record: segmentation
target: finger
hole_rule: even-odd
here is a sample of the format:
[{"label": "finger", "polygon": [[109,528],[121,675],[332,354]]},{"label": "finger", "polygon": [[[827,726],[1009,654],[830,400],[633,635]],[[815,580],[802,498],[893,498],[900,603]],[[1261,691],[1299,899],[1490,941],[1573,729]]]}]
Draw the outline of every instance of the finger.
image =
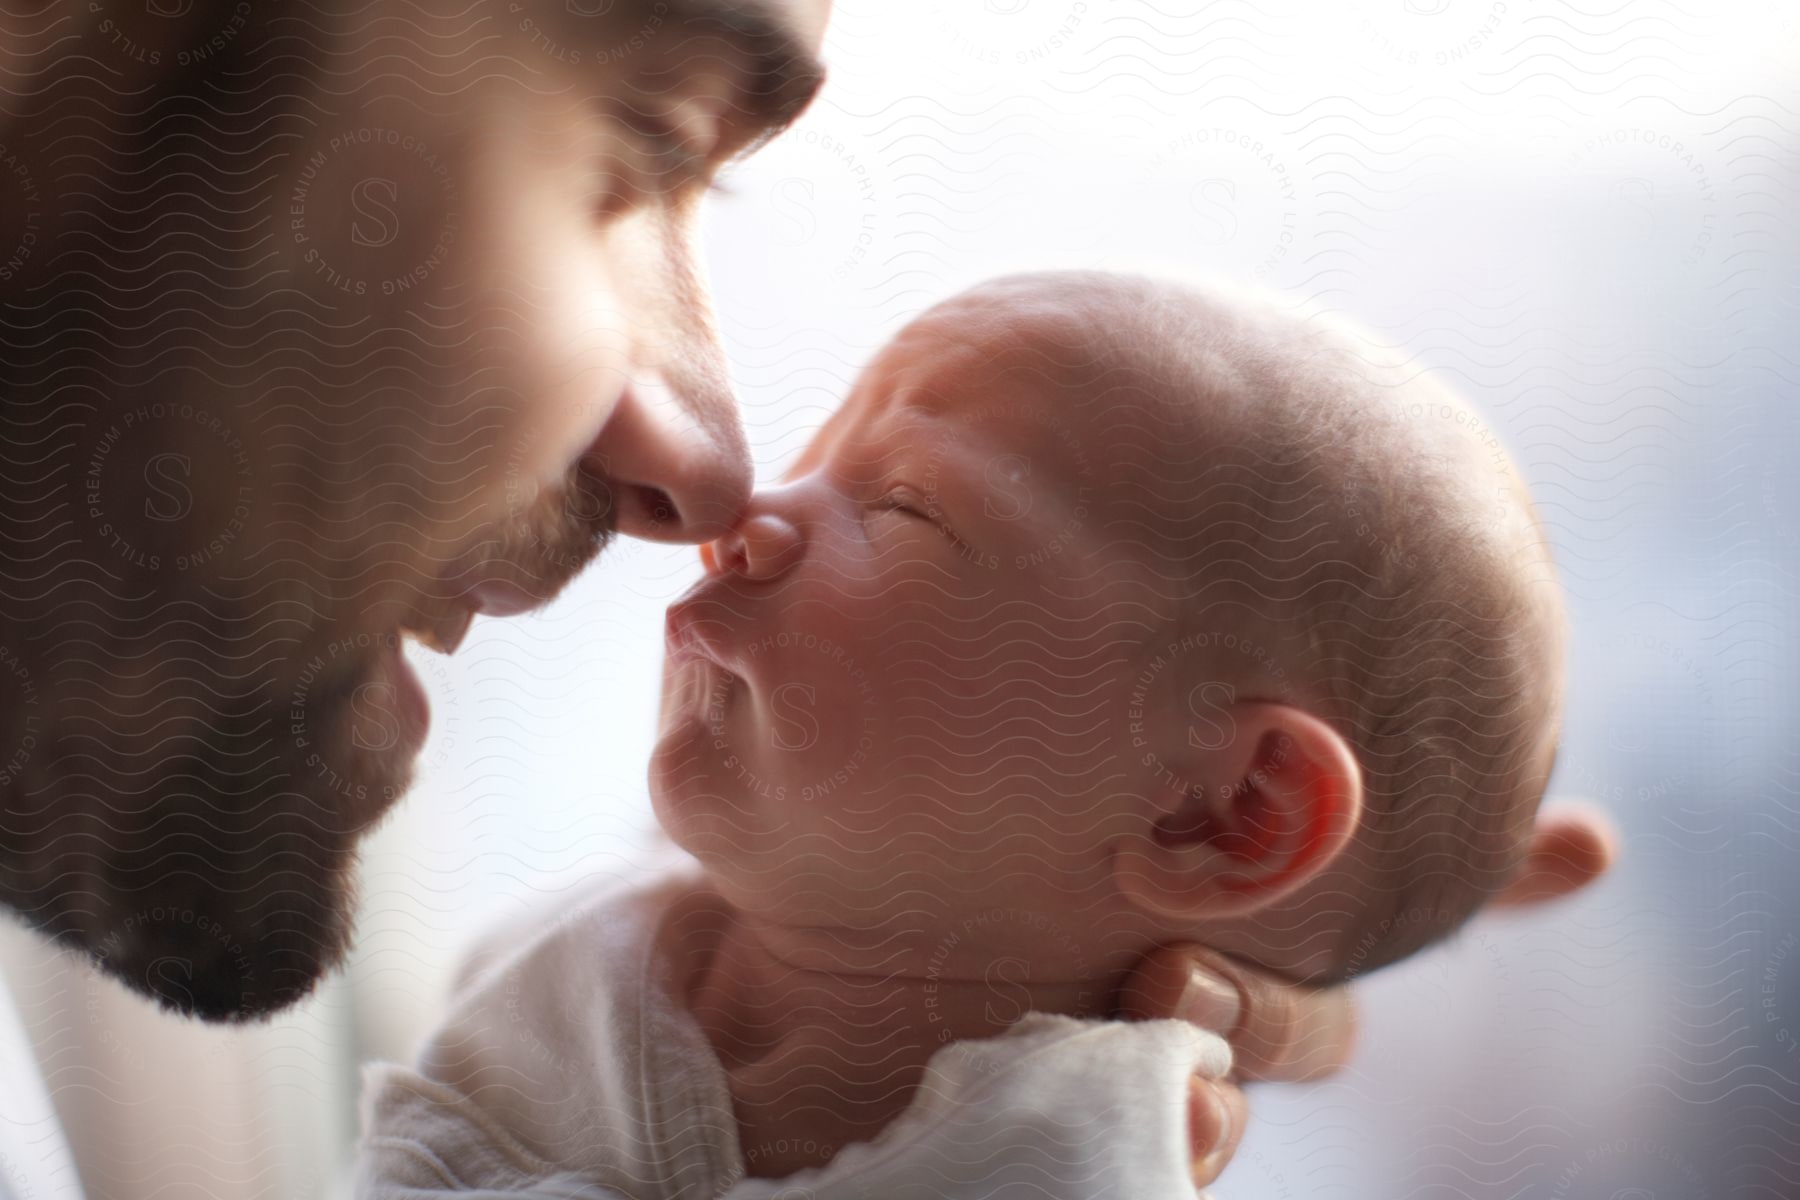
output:
[{"label": "finger", "polygon": [[1564,805],[1539,815],[1533,830],[1531,843],[1517,873],[1492,902],[1497,906],[1519,907],[1540,903],[1572,893],[1603,875],[1617,858],[1619,835],[1611,820],[1597,810],[1583,805]]},{"label": "finger", "polygon": [[1205,952],[1196,946],[1173,945],[1159,948],[1145,957],[1121,988],[1115,1008],[1121,1016],[1133,1019],[1179,1018],[1227,1038],[1239,1025],[1242,998],[1234,982],[1197,971],[1195,955]]},{"label": "finger", "polygon": [[1195,975],[1187,996],[1198,997],[1202,1011],[1214,1008],[1216,986],[1207,977],[1218,977],[1237,990],[1239,1004],[1237,1025],[1225,1035],[1233,1048],[1235,1079],[1304,1082],[1333,1074],[1347,1064],[1353,1048],[1355,1028],[1354,1011],[1349,987],[1315,988],[1294,984],[1210,950],[1196,949],[1192,954]]},{"label": "finger", "polygon": [[1295,985],[1252,968],[1231,963],[1220,956],[1215,970],[1233,977],[1243,999],[1243,1014],[1238,1027],[1230,1037],[1238,1079],[1302,1082],[1335,1074],[1347,1064],[1353,1051],[1356,1025],[1351,990],[1346,986],[1313,988]]},{"label": "finger", "polygon": [[1146,957],[1120,991],[1118,1007],[1121,1015],[1138,1018],[1176,1017],[1224,1036],[1233,1048],[1236,1078],[1303,1082],[1331,1074],[1346,1065],[1354,1044],[1355,1022],[1351,996],[1348,987],[1311,988],[1290,983],[1201,946],[1179,945],[1160,948]]},{"label": "finger", "polygon": [[1235,1154],[1243,1135],[1247,1119],[1247,1104],[1243,1093],[1234,1086],[1205,1079],[1198,1075],[1189,1078],[1189,1125],[1193,1180],[1195,1188],[1203,1188],[1215,1182]]}]

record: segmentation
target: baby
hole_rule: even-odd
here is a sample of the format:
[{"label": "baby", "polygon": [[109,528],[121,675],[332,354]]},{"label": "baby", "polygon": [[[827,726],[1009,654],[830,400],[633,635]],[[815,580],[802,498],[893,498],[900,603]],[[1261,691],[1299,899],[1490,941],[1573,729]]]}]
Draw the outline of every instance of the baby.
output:
[{"label": "baby", "polygon": [[1105,1023],[1119,979],[1154,945],[1197,941],[1299,981],[1340,981],[1410,954],[1456,929],[1517,870],[1555,756],[1562,694],[1563,615],[1551,563],[1528,496],[1499,441],[1468,408],[1340,326],[1291,316],[1259,297],[1076,272],[1001,279],[936,306],[883,349],[780,487],[759,493],[735,534],[704,549],[707,577],[670,609],[660,735],[649,773],[659,822],[689,858],[650,885],[601,895],[539,927],[502,932],[464,970],[454,1008],[413,1069],[371,1070],[363,1190],[396,1197],[472,1188],[554,1196],[706,1197],[1191,1196],[1184,1110],[1189,1072],[1225,1070],[1225,1044],[1180,1022]]}]

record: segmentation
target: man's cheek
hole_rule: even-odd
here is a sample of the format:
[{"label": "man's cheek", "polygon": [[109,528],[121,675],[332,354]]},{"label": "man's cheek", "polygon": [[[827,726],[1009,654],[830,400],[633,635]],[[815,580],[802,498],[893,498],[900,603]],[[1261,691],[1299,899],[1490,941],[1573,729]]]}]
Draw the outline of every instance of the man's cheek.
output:
[{"label": "man's cheek", "polygon": [[[559,481],[589,453],[615,413],[631,374],[626,339],[598,324],[583,329],[570,312],[557,319],[546,317],[542,329],[515,332],[485,353],[493,388],[474,398],[485,401],[483,451],[491,469],[485,478],[500,481],[516,504],[520,495],[551,481]],[[606,473],[612,464],[598,462],[599,470]]]}]

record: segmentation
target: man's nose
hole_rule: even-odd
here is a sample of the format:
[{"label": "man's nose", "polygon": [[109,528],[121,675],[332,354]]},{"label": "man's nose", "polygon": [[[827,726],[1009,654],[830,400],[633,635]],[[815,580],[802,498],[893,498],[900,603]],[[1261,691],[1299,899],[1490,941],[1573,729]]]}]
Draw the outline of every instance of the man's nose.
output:
[{"label": "man's nose", "polygon": [[723,536],[701,547],[702,563],[710,574],[733,573],[753,581],[767,581],[777,578],[793,567],[801,556],[802,535],[794,522],[771,507],[760,505],[753,497],[750,510],[741,524]]},{"label": "man's nose", "polygon": [[705,543],[730,531],[742,515],[752,487],[752,471],[743,437],[726,404],[724,419],[713,421],[697,418],[692,406],[683,406],[658,376],[633,377],[588,457],[608,482],[618,513],[617,529],[627,535],[653,541]]}]

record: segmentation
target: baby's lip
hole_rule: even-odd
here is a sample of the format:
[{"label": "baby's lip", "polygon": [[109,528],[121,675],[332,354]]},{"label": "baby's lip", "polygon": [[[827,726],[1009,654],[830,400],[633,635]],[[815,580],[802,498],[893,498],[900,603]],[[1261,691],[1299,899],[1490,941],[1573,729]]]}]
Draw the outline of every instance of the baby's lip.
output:
[{"label": "baby's lip", "polygon": [[704,584],[670,606],[665,617],[665,647],[672,660],[693,657],[704,658],[722,666],[726,665],[719,639],[719,623],[705,619],[701,614],[707,604],[707,597],[702,592]]}]

